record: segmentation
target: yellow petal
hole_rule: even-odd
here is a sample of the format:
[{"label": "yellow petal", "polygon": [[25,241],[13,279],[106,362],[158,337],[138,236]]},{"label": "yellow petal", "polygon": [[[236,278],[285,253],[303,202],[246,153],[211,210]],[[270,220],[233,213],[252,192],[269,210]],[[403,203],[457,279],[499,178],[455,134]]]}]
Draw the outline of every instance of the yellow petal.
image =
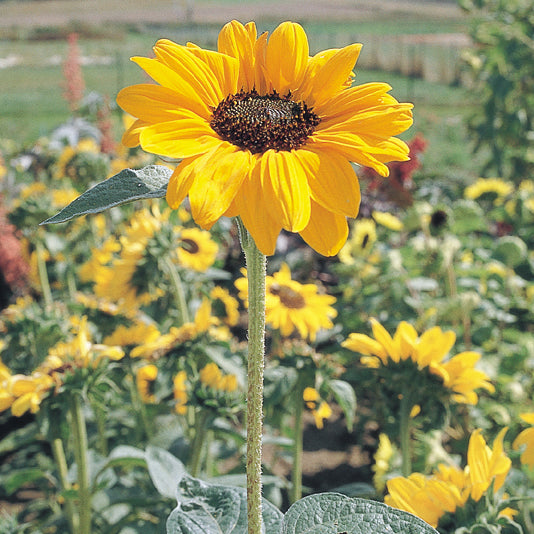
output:
[{"label": "yellow petal", "polygon": [[262,253],[266,255],[273,255],[275,250],[277,239],[282,227],[281,223],[276,220],[272,215],[272,211],[265,200],[262,188],[260,187],[261,177],[259,158],[255,157],[257,162],[254,166],[251,172],[243,181],[241,188],[234,201],[235,214],[240,216],[245,226],[253,238],[257,246]]},{"label": "yellow petal", "polygon": [[306,34],[303,28],[298,24],[290,22],[284,22],[275,29],[268,41],[266,53],[266,68],[267,74],[272,82],[274,88],[279,94],[284,95],[289,91],[293,91],[299,87],[305,74],[309,55],[309,48]]},{"label": "yellow petal", "polygon": [[206,121],[191,119],[184,119],[153,124],[143,129],[140,135],[140,142],[143,149],[149,152],[173,158],[185,158],[205,153],[221,144],[221,140],[217,136]]},{"label": "yellow petal", "polygon": [[348,339],[343,342],[342,346],[356,352],[366,355],[372,355],[377,356],[384,361],[387,357],[387,353],[383,346],[377,341],[364,334],[356,333],[351,333]]},{"label": "yellow petal", "polygon": [[188,194],[196,174],[196,166],[198,158],[194,157],[194,158],[185,159],[178,165],[171,176],[167,189],[166,198],[169,205],[172,209],[177,209]]},{"label": "yellow petal", "polygon": [[319,204],[327,210],[344,216],[353,217],[357,216],[361,199],[358,179],[350,163],[343,157],[336,153],[324,150],[315,152],[303,149],[295,151],[295,155],[299,160],[307,175],[307,180],[312,198]]},{"label": "yellow petal", "polygon": [[209,229],[224,213],[228,209],[247,174],[250,172],[250,152],[242,151],[228,143],[224,143],[214,151],[203,156],[197,167],[195,179],[189,191],[189,196],[193,218],[203,229]]},{"label": "yellow petal", "polygon": [[124,146],[133,148],[140,144],[140,134],[144,128],[148,126],[149,124],[145,122],[136,119],[124,133],[121,141]]},{"label": "yellow petal", "polygon": [[385,328],[375,319],[372,317],[371,322],[373,334],[375,338],[384,348],[387,353],[393,361],[398,362],[400,359],[400,355],[394,343],[392,338]]},{"label": "yellow petal", "polygon": [[169,121],[186,118],[196,118],[200,121],[200,117],[183,106],[179,95],[174,90],[161,86],[153,84],[139,84],[124,88],[119,93],[117,97],[117,102],[122,109],[141,120],[147,122],[160,122]]},{"label": "yellow petal", "polygon": [[311,211],[308,225],[300,232],[301,237],[316,251],[325,256],[332,256],[336,255],[345,243],[348,236],[348,225],[345,216],[330,212],[317,203],[311,200]]},{"label": "yellow petal", "polygon": [[261,158],[261,165],[262,185],[268,180],[271,185],[276,208],[280,211],[282,227],[293,232],[299,232],[305,228],[310,220],[310,195],[306,173],[299,161],[295,156],[293,152],[268,150]]},{"label": "yellow petal", "polygon": [[324,63],[317,71],[309,83],[309,88],[304,89],[305,99],[307,103],[312,106],[319,105],[325,102],[345,88],[347,79],[349,78],[357,60],[362,46],[361,44],[352,44],[339,50]]},{"label": "yellow petal", "polygon": [[180,97],[183,106],[193,111],[202,117],[208,120],[211,115],[211,111],[208,103],[204,101],[189,83],[181,75],[162,63],[156,59],[145,58],[141,57],[135,57],[131,59],[140,66],[150,76],[158,83],[163,86],[174,90]]}]

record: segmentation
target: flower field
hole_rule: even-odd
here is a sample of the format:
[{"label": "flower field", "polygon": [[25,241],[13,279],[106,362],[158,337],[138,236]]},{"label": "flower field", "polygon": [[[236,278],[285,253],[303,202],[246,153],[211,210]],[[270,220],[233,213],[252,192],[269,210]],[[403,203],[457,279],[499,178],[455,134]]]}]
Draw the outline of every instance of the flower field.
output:
[{"label": "flower field", "polygon": [[84,44],[74,32],[65,40],[61,72],[62,99],[68,118],[32,140],[0,138],[0,533],[150,534],[350,532],[445,534],[534,533],[534,119],[533,82],[530,1],[460,3],[470,21],[473,46],[463,54],[464,75],[479,98],[469,108],[456,96],[459,113],[441,120],[450,108],[441,98],[454,90],[439,85],[419,98],[410,103],[396,87],[397,75],[358,71],[359,44],[311,53],[303,26],[286,22],[261,35],[254,24],[227,23],[211,48],[162,39],[134,59],[138,72],[114,97],[87,91],[81,58]]}]

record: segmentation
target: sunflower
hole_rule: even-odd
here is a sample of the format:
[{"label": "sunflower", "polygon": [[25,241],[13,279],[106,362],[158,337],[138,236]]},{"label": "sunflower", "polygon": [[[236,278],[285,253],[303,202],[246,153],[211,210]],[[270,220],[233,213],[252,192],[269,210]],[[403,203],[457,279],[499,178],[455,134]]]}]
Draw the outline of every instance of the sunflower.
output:
[{"label": "sunflower", "polygon": [[464,192],[465,198],[473,200],[482,197],[487,197],[492,198],[496,205],[502,204],[504,198],[513,192],[514,188],[513,183],[497,178],[479,178],[478,180],[466,188]]},{"label": "sunflower", "polygon": [[475,390],[481,388],[493,392],[494,388],[486,374],[473,367],[480,358],[480,353],[466,351],[446,360],[448,354],[457,339],[453,331],[443,332],[438,326],[425,331],[420,337],[412,325],[404,321],[399,324],[393,338],[377,320],[371,320],[374,339],[364,334],[352,333],[347,340],[342,343],[344,347],[363,355],[360,361],[364,366],[377,369],[390,368],[406,372],[407,375],[416,370],[421,371],[426,370],[431,374],[440,378],[444,388],[450,391],[453,401],[474,405],[479,401]]},{"label": "sunflower", "polygon": [[139,395],[142,401],[147,404],[154,403],[156,398],[152,391],[154,383],[158,375],[158,368],[152,364],[148,364],[139,368],[136,373],[136,384]]},{"label": "sunflower", "polygon": [[[335,303],[336,297],[318,294],[318,287],[314,284],[302,284],[291,279],[291,271],[285,262],[281,267],[280,271],[266,277],[266,323],[280,331],[281,335],[287,337],[297,330],[303,339],[315,340],[317,332],[322,328],[328,329],[334,327],[331,319],[337,316],[337,312],[331,305]],[[241,278],[235,281],[241,300],[246,301],[248,297],[247,278]]]},{"label": "sunflower", "polygon": [[[503,438],[508,428],[503,428],[495,439],[491,448],[486,443],[479,429],[475,430],[470,437],[467,456],[467,466],[463,469],[442,464],[429,476],[414,472],[408,477],[396,477],[387,482],[388,494],[385,498],[386,504],[414,514],[428,522],[432,527],[437,527],[440,519],[448,512],[453,513],[458,509],[466,506],[469,500],[477,504],[491,487],[494,496],[502,486],[511,467],[511,461],[503,451]],[[514,511],[509,508],[504,508],[496,516],[513,515]],[[476,513],[470,508],[470,517],[476,521]],[[485,509],[488,500],[481,502]],[[463,528],[469,526],[462,523]],[[487,495],[487,500],[492,496]]]},{"label": "sunflower", "polygon": [[217,53],[190,44],[183,46],[165,39],[158,41],[154,47],[155,59],[136,57],[131,59],[159,84],[139,84],[122,89],[117,98],[118,104],[137,119],[123,136],[123,144],[131,147],[139,145],[146,151],[163,156],[182,159],[171,177],[167,191],[168,204],[176,210],[188,194],[194,221],[207,230],[222,216],[239,216],[262,252],[269,255],[274,253],[277,237],[282,228],[299,234],[312,248],[324,255],[335,255],[346,240],[348,232],[346,217],[355,217],[359,209],[360,195],[358,179],[350,162],[371,167],[384,177],[388,175],[387,161],[407,161],[409,149],[405,143],[394,137],[412,125],[411,104],[400,103],[388,93],[392,87],[384,83],[370,83],[352,87],[353,69],[361,49],[360,44],[322,51],[310,57],[307,37],[301,25],[290,22],[280,24],[268,39],[266,32],[258,37],[255,24],[231,21],[219,33]]},{"label": "sunflower", "polygon": [[216,242],[212,240],[208,232],[195,228],[185,228],[180,231],[178,239],[179,248],[177,250],[178,261],[183,266],[199,272],[204,272],[213,265],[218,251],[218,246]]}]

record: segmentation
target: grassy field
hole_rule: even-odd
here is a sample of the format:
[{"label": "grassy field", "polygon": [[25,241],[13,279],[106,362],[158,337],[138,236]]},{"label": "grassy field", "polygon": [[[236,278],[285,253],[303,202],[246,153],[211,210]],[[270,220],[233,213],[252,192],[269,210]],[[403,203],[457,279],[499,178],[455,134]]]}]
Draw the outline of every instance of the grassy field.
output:
[{"label": "grassy field", "polygon": [[[69,116],[68,106],[62,97],[62,63],[68,50],[65,39],[34,40],[22,39],[0,40],[0,58],[17,57],[20,64],[0,71],[0,137],[11,139],[19,143],[31,143],[40,136],[46,135]],[[179,42],[190,40],[213,49],[220,24],[186,27],[148,24],[141,28],[124,25],[107,25],[98,29],[101,35],[90,35],[95,28],[79,28],[81,35],[88,34],[79,44],[82,56],[89,62],[82,68],[87,91],[95,91],[114,100],[118,91],[124,86],[145,81],[144,73],[128,59],[132,56],[150,54],[150,48],[159,37],[168,37]],[[415,125],[405,137],[409,138],[420,131],[429,139],[428,158],[436,161],[436,165],[458,169],[458,173],[475,166],[468,149],[463,119],[471,104],[467,91],[462,88],[449,86],[377,71],[357,70],[357,82],[386,81],[394,87],[393,94],[400,100],[413,102],[415,106]],[[459,30],[464,22],[455,19],[432,23],[426,19],[413,17],[404,25],[385,16],[382,20],[366,20],[357,26],[358,34],[386,34],[395,30],[408,33],[421,31],[440,32]],[[305,24],[311,42],[320,42],[320,48],[329,47],[328,38],[332,35],[343,35],[356,30],[353,23],[330,23],[309,22]],[[270,30],[275,25],[260,21],[259,30]],[[33,31],[33,37],[37,37],[40,32]]]}]

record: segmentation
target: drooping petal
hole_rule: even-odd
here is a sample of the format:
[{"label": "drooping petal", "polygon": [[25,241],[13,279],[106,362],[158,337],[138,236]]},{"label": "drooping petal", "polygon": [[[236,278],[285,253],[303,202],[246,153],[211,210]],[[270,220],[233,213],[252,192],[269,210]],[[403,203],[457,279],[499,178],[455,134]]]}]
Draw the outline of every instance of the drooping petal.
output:
[{"label": "drooping petal", "polygon": [[[256,161],[250,173],[244,180],[231,208],[235,215],[239,214],[245,226],[251,235],[260,251],[266,255],[273,255],[276,247],[277,238],[282,228],[282,224],[272,216],[272,211],[265,201],[261,187],[258,186],[261,180],[261,174],[259,158],[255,157]],[[233,212],[226,212],[227,216]]]},{"label": "drooping petal", "polygon": [[223,143],[211,128],[207,122],[201,120],[189,119],[178,120],[152,124],[143,129],[140,135],[140,143],[144,150],[161,155],[173,158],[185,158],[205,153]]},{"label": "drooping petal", "polygon": [[196,171],[196,167],[201,159],[197,157],[184,159],[175,169],[170,178],[167,188],[166,199],[169,205],[173,209],[177,209],[188,194],[195,177]]},{"label": "drooping petal", "polygon": [[307,175],[307,179],[312,199],[329,211],[353,218],[357,216],[361,198],[358,179],[354,170],[348,161],[337,153],[324,150],[313,151],[302,149],[294,151]]},{"label": "drooping petal", "polygon": [[373,334],[375,338],[384,348],[394,362],[398,362],[400,359],[400,354],[398,353],[392,338],[385,328],[375,319],[371,317],[371,323]]},{"label": "drooping petal", "polygon": [[209,229],[226,211],[231,204],[244,179],[250,171],[250,152],[242,151],[226,142],[212,152],[203,156],[202,167],[198,172],[189,191],[192,215],[196,222],[205,229]]},{"label": "drooping petal", "polygon": [[298,24],[290,22],[284,22],[275,29],[268,41],[266,53],[266,68],[267,74],[272,83],[274,88],[279,94],[284,95],[291,91],[296,90],[301,84],[305,74],[309,55],[309,49],[307,37],[303,28]]},{"label": "drooping petal", "polygon": [[[262,187],[268,182],[272,188],[273,200],[273,211],[281,216],[280,222],[285,229],[294,232],[299,232],[305,228],[310,218],[310,193],[306,174],[299,161],[292,152],[268,150],[261,158],[261,173]],[[263,188],[270,194],[268,187]]]},{"label": "drooping petal", "polygon": [[302,238],[316,251],[325,256],[333,256],[338,253],[341,248],[345,243],[348,235],[348,225],[345,216],[331,212],[312,200],[311,203],[311,211],[308,225],[304,229],[299,232]]},{"label": "drooping petal", "polygon": [[123,134],[121,142],[127,147],[133,148],[140,144],[140,134],[144,128],[146,128],[149,124],[143,121],[139,120],[135,120],[130,126]]}]

